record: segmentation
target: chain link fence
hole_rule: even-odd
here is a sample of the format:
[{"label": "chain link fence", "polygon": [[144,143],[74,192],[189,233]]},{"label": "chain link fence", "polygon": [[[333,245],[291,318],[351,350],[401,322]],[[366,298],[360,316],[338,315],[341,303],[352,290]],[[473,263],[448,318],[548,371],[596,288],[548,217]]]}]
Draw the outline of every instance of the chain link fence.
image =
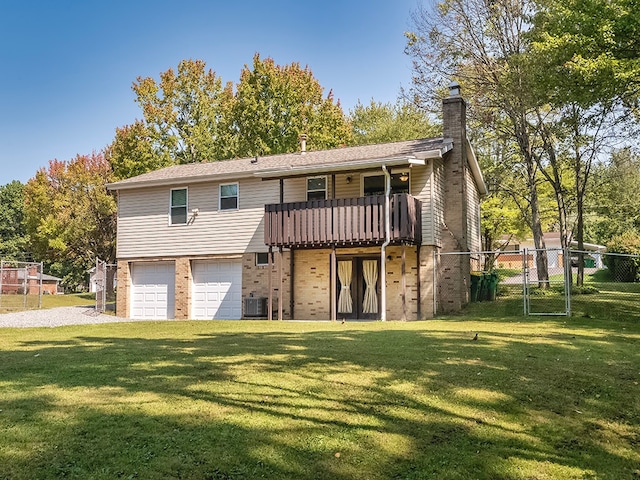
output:
[{"label": "chain link fence", "polygon": [[43,268],[42,263],[12,261],[0,260],[0,312],[41,308],[42,303],[43,285]]},{"label": "chain link fence", "polygon": [[[611,317],[640,316],[640,256],[562,249],[505,251],[438,253],[435,260],[441,277],[446,276],[446,272],[461,272],[456,282],[461,288],[461,304],[474,311],[493,312],[497,315],[570,315]],[[451,286],[445,282],[437,281],[435,300],[438,313],[450,313],[446,305],[451,304]]]}]

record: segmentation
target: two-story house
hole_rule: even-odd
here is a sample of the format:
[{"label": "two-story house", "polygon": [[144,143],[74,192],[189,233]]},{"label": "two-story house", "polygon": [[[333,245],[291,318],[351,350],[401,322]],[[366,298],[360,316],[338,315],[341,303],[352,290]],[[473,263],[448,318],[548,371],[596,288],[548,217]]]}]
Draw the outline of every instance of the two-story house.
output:
[{"label": "two-story house", "polygon": [[466,136],[466,105],[455,85],[443,103],[443,137],[319,151],[305,151],[304,140],[298,153],[173,166],[111,184],[118,196],[117,256],[118,260],[117,315],[131,318],[238,319],[260,314],[270,318],[314,320],[349,319],[413,320],[433,317],[438,311],[458,309],[469,300],[469,258],[461,256],[455,269],[448,263],[446,275],[438,271],[437,253],[480,250],[480,197],[487,192],[478,163]]}]

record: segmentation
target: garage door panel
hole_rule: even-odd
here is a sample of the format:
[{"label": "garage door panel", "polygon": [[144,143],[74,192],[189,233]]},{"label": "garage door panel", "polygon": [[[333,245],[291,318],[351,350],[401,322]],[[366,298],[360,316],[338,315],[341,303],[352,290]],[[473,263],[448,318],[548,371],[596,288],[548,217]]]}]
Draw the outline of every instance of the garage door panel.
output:
[{"label": "garage door panel", "polygon": [[174,318],[175,269],[173,262],[137,262],[132,265],[132,294],[131,317],[137,319],[161,319]]},{"label": "garage door panel", "polygon": [[196,319],[240,319],[242,315],[242,301],[241,288],[242,270],[240,261],[198,261],[193,264],[193,293],[192,316]]}]

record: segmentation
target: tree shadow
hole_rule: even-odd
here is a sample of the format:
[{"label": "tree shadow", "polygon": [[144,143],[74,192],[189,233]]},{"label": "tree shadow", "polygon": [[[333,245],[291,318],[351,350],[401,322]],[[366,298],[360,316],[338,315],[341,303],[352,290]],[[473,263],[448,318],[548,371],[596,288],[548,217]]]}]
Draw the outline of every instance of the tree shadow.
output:
[{"label": "tree shadow", "polygon": [[[638,335],[626,337],[612,329],[607,336],[586,324],[569,332],[531,338],[526,328],[510,334],[485,330],[476,342],[459,330],[430,328],[427,322],[418,330],[397,329],[391,324],[381,331],[348,327],[301,333],[274,323],[273,331],[264,333],[216,331],[218,323],[209,321],[187,338],[154,338],[87,335],[57,341],[25,340],[13,351],[0,351],[1,378],[11,395],[0,399],[0,423],[11,434],[0,442],[0,478],[82,478],[292,478],[303,479],[400,478],[475,478],[482,479],[557,478],[575,471],[575,478],[615,479],[630,476],[639,455],[630,453],[639,440],[640,409],[637,401]],[[91,397],[90,401],[66,403],[54,394],[58,389]],[[598,368],[584,368],[589,354]],[[624,447],[611,449],[606,442],[613,439]],[[540,468],[539,477],[521,473]],[[30,442],[27,434],[39,432]]]}]

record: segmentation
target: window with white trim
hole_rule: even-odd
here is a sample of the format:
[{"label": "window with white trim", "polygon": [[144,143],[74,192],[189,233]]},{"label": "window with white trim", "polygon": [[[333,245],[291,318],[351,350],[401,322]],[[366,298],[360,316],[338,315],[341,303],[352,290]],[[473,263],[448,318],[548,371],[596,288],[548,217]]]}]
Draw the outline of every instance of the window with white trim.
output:
[{"label": "window with white trim", "polygon": [[175,225],[186,224],[188,217],[187,213],[188,207],[188,193],[187,188],[178,188],[176,189],[171,189],[170,196],[170,208],[169,217],[170,225]]},{"label": "window with white trim", "polygon": [[325,176],[318,177],[307,177],[307,201],[312,200],[325,200],[327,197],[327,180]]},{"label": "window with white trim", "polygon": [[234,210],[238,209],[239,201],[239,190],[238,183],[231,184],[220,184],[219,209],[222,210]]}]

